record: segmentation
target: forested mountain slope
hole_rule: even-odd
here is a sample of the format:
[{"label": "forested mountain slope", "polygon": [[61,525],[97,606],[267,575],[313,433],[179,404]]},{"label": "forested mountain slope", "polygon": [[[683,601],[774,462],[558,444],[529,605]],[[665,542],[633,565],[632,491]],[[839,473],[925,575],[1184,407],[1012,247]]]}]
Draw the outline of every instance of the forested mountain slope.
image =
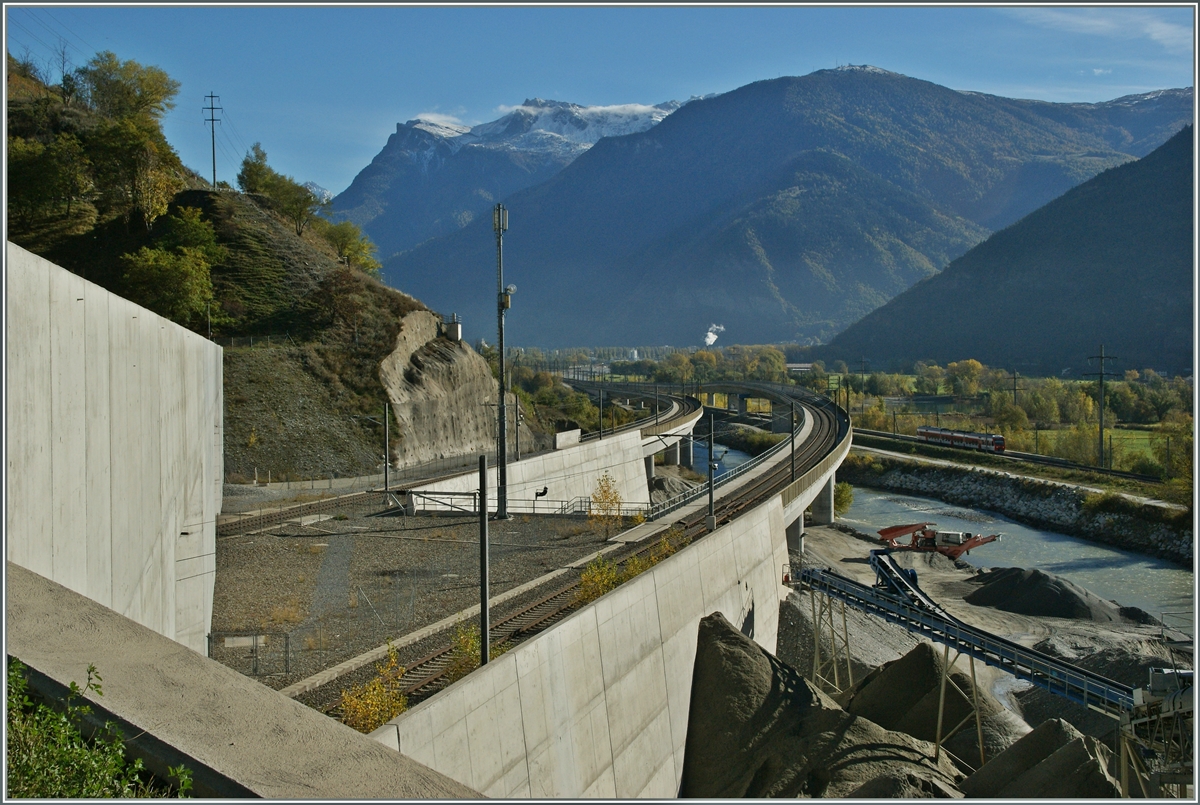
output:
[{"label": "forested mountain slope", "polygon": [[1088,371],[1085,361],[1104,345],[1106,354],[1118,356],[1117,368],[1153,367],[1188,375],[1194,352],[1193,310],[1195,290],[1193,176],[1193,129],[1190,125],[1145,158],[1106,171],[998,233],[951,263],[942,273],[920,283],[858,322],[813,354],[866,357],[874,369],[919,360],[945,362],[971,357],[1031,374]]},{"label": "forested mountain slope", "polygon": [[[1174,90],[1102,104],[1049,104],[962,92],[874,68],[853,67],[764,81],[686,104],[648,131],[604,139],[546,182],[507,197],[511,227],[505,238],[506,276],[519,287],[510,321],[512,342],[532,345],[698,343],[712,322],[726,326],[726,338],[742,343],[826,340],[873,308],[941,268],[981,240],[1088,178],[1149,151],[1191,118],[1192,90]],[[384,261],[384,278],[442,310],[463,313],[470,336],[491,333],[494,316],[495,243],[490,220],[478,220],[456,232]]]}]

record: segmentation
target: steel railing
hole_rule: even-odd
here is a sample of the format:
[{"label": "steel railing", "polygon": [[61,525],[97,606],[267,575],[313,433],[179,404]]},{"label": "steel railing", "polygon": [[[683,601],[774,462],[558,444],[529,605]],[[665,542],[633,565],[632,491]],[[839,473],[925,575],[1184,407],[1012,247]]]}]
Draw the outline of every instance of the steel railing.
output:
[{"label": "steel railing", "polygon": [[[799,575],[799,582],[825,594],[837,598],[862,611],[896,624],[917,635],[948,646],[1055,694],[1114,718],[1133,709],[1133,691],[1130,687],[964,623],[940,609],[916,585],[915,581],[889,557],[872,563],[881,584],[893,592],[888,592],[850,580],[827,568],[804,568]],[[872,551],[873,560],[876,554],[886,555],[886,551]]]}]

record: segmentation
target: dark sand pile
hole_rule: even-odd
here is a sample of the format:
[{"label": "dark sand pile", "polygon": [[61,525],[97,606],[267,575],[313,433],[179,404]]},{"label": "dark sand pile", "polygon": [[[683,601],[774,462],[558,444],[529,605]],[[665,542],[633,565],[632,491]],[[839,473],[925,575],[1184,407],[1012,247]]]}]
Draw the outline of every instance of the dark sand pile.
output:
[{"label": "dark sand pile", "polygon": [[719,612],[700,621],[680,796],[712,798],[757,797],[843,797],[880,777],[900,778],[909,787],[953,797],[960,776],[946,756],[934,764],[931,745],[903,733],[886,730],[867,719],[846,712],[804,678],[731,626]]},{"label": "dark sand pile", "polygon": [[1147,614],[1136,608],[1122,607],[1117,603],[1105,600],[1066,579],[1037,569],[1009,568],[995,568],[976,575],[971,581],[979,585],[978,589],[965,596],[964,601],[979,606],[987,606],[1023,615],[1088,620],[1099,622],[1146,622]]},{"label": "dark sand pile", "polygon": [[[849,712],[867,718],[885,728],[906,733],[922,740],[933,742],[936,738],[943,651],[923,641],[901,658],[883,665],[859,683],[847,696]],[[997,702],[988,690],[981,686],[978,695],[985,754],[988,759],[1001,753],[1030,730],[1028,725]],[[948,732],[971,715],[975,698],[967,658],[960,658],[952,668],[946,686],[942,733]],[[972,715],[967,722],[944,743],[947,750],[972,770],[979,766],[979,743],[975,720]],[[954,689],[951,679],[961,691]]]},{"label": "dark sand pile", "polygon": [[986,798],[1023,799],[1027,798],[1080,799],[1112,798],[1120,796],[1119,786],[1107,770],[1111,762],[1111,751],[1091,737],[1083,735],[1068,723],[1060,719],[1052,719],[1045,722],[961,783],[961,788],[969,797]]}]

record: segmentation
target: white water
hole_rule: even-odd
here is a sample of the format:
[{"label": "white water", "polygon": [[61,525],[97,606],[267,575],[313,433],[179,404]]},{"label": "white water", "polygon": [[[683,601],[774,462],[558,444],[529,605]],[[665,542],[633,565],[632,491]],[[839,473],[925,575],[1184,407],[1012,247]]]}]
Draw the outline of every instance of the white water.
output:
[{"label": "white water", "polygon": [[960,507],[930,499],[859,487],[854,488],[854,504],[842,521],[862,531],[873,534],[885,526],[931,521],[943,530],[1003,535],[1001,541],[981,546],[962,559],[980,567],[1012,567],[1035,568],[1064,577],[1105,599],[1114,600],[1125,606],[1137,606],[1159,619],[1163,612],[1192,612],[1194,607],[1195,587],[1193,572],[1167,561],[1020,524],[993,513]]}]

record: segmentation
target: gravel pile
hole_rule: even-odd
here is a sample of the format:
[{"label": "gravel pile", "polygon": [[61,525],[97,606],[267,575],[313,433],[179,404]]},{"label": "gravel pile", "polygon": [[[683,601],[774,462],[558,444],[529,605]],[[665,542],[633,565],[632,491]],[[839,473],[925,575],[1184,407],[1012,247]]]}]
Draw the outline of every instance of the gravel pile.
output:
[{"label": "gravel pile", "polygon": [[754,797],[844,797],[879,777],[899,777],[915,787],[954,796],[959,775],[947,757],[934,764],[932,745],[905,734],[885,729],[867,719],[848,713],[796,672],[731,626],[719,612],[701,620],[695,661],[680,796],[711,798]]},{"label": "gravel pile", "polygon": [[[976,576],[971,580],[980,587],[965,597],[966,602],[980,606],[988,606],[1023,615],[1079,619],[1100,622],[1145,622],[1146,614],[1137,608],[1124,608],[1114,602],[1106,600],[1062,577],[1033,568],[994,568]],[[1123,618],[1122,610],[1129,612],[1134,618]]]},{"label": "gravel pile", "polygon": [[[929,643],[921,642],[902,658],[886,664],[861,681],[849,695],[846,709],[851,713],[867,718],[885,728],[903,732],[925,741],[935,742],[937,728],[944,652]],[[975,692],[964,658],[951,668],[946,687],[943,710],[943,730],[948,731],[970,716],[968,722],[944,743],[946,749],[971,771],[979,767],[979,743],[973,715]],[[985,687],[979,686],[978,696],[985,757],[993,757],[1005,750],[1029,731],[1029,726],[999,704]]]},{"label": "gravel pile", "polygon": [[1119,785],[1108,771],[1112,758],[1110,750],[1091,737],[1083,735],[1062,720],[1054,719],[1044,723],[964,781],[961,787],[968,796],[1013,799],[1095,799],[1120,797]]}]

